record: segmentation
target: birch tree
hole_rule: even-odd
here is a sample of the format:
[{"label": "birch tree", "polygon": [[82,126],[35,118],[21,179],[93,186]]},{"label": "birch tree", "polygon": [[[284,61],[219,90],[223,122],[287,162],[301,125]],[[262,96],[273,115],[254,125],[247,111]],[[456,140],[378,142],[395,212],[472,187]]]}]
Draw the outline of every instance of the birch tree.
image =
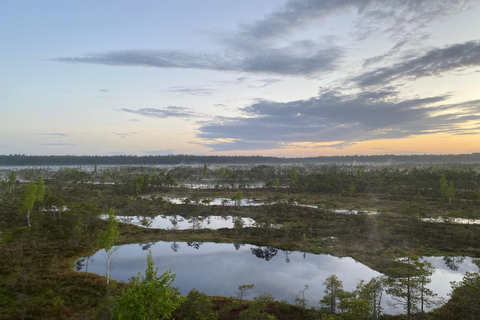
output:
[{"label": "birch tree", "polygon": [[107,225],[107,229],[101,232],[98,237],[97,242],[100,247],[105,250],[105,252],[107,255],[107,272],[106,276],[107,280],[107,286],[109,283],[110,276],[111,270],[111,255],[118,249],[114,246],[117,236],[118,238],[119,232],[117,231],[118,221],[114,215],[115,209],[111,208],[108,213]]},{"label": "birch tree", "polygon": [[20,210],[20,214],[26,214],[28,227],[31,227],[30,218],[30,214],[35,202],[37,198],[37,188],[36,184],[32,181],[31,180],[29,184],[28,184],[23,192],[22,203],[22,207]]}]

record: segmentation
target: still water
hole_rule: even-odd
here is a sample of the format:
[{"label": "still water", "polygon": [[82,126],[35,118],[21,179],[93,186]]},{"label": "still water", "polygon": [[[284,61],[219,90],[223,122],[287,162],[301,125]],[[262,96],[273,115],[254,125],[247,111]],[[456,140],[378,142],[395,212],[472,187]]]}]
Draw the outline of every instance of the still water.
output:
[{"label": "still water", "polygon": [[[133,224],[150,228],[157,228],[173,230],[202,229],[210,229],[233,228],[235,219],[242,219],[244,227],[250,227],[255,226],[256,223],[254,219],[229,216],[215,216],[201,217],[203,216],[185,218],[179,215],[168,216],[164,215],[159,215],[154,217],[132,216],[114,216],[122,222],[125,223]],[[104,214],[99,217],[102,219],[107,219],[108,215]]]},{"label": "still water", "polygon": [[[322,298],[324,288],[322,284],[327,277],[334,274],[342,281],[345,290],[352,291],[361,280],[367,281],[382,274],[350,258],[340,258],[329,255],[319,255],[292,251],[285,251],[270,247],[236,244],[189,242],[158,242],[153,243],[134,244],[119,246],[117,251],[113,254],[113,265],[111,276],[115,280],[125,281],[145,270],[147,249],[151,249],[155,263],[161,273],[169,268],[177,275],[174,284],[185,295],[194,288],[204,292],[208,295],[232,296],[239,285],[255,283],[255,287],[248,298],[267,292],[272,294],[276,300],[286,300],[292,303],[299,291],[307,284],[310,288],[305,292],[310,306],[319,307],[318,301]],[[467,270],[476,273],[477,269],[470,258],[455,258],[425,257],[437,268],[429,287],[441,297],[446,298],[451,289],[449,281],[460,281]],[[91,257],[87,271],[102,275],[106,274],[106,256],[103,249]],[[389,297],[384,295],[383,302],[386,313],[394,313],[403,312],[403,309],[391,309],[387,304]],[[85,260],[76,266],[78,271],[85,271]]]}]

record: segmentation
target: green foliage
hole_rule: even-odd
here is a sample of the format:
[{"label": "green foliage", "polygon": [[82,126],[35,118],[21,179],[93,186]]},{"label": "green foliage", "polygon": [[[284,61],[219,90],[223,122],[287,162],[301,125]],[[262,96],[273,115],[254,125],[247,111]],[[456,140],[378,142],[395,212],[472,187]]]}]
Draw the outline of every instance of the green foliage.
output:
[{"label": "green foliage", "polygon": [[362,299],[367,302],[370,308],[371,312],[371,318],[375,319],[379,318],[382,312],[382,308],[381,304],[385,280],[384,277],[377,277],[371,279],[368,283],[364,283],[363,279],[358,285],[357,284],[356,293],[359,299]]},{"label": "green foliage", "polygon": [[276,178],[273,184],[277,189],[280,185],[279,179],[277,178]]},{"label": "green foliage", "polygon": [[12,193],[14,191],[15,185],[17,181],[16,175],[15,172],[16,171],[12,171],[9,176],[8,181],[9,193]]},{"label": "green foliage", "polygon": [[239,208],[242,200],[243,199],[243,195],[241,191],[237,191],[233,197],[232,196],[232,201],[234,201],[235,205],[236,205],[238,209]]},{"label": "green foliage", "polygon": [[243,228],[244,226],[244,222],[242,218],[240,217],[236,217],[235,219],[234,217],[234,222],[233,227],[235,230],[239,230]]},{"label": "green foliage", "polygon": [[44,200],[45,192],[45,188],[42,176],[39,175],[37,179],[36,192],[36,201],[42,202]]},{"label": "green foliage", "polygon": [[297,173],[295,167],[293,167],[290,175],[290,180],[292,184],[296,184],[298,180]]},{"label": "green foliage", "polygon": [[274,320],[277,318],[272,315],[267,313],[266,310],[267,306],[275,300],[271,294],[265,292],[264,294],[254,297],[253,302],[249,305],[248,309],[244,310],[239,313],[239,319],[244,320]]},{"label": "green foliage", "polygon": [[254,284],[245,284],[239,286],[237,291],[235,291],[235,293],[239,298],[240,305],[242,302],[243,297],[248,296],[249,292],[247,292],[251,290],[254,288]]},{"label": "green foliage", "polygon": [[441,177],[439,184],[440,182],[440,188],[442,197],[447,197],[447,193],[449,185],[448,184],[448,180],[446,178],[445,174],[442,174]]},{"label": "green foliage", "polygon": [[272,315],[265,312],[262,312],[258,311],[258,309],[253,306],[239,313],[239,319],[242,320],[274,320],[277,318],[276,317]]},{"label": "green foliage", "polygon": [[29,227],[31,226],[30,219],[30,212],[32,209],[37,198],[36,191],[37,193],[37,188],[34,182],[30,180],[30,182],[26,187],[23,192],[22,207],[20,210],[20,214],[26,214],[27,218],[27,223]]},{"label": "green foliage", "polygon": [[217,313],[212,310],[213,304],[206,294],[195,289],[192,289],[188,294],[185,301],[181,306],[179,313],[183,320],[216,320],[218,316]]},{"label": "green foliage", "polygon": [[305,291],[308,290],[309,286],[305,284],[304,289],[300,290],[299,293],[301,295],[297,295],[294,301],[296,305],[300,307],[304,310],[306,309],[306,307],[308,300],[305,296]]},{"label": "green foliage", "polygon": [[[480,273],[466,272],[466,273],[461,282],[452,282],[452,292],[450,301],[443,307],[439,310],[438,314],[442,316],[443,319],[480,319]],[[478,266],[478,259],[477,261],[476,260]]]},{"label": "green foliage", "polygon": [[454,186],[453,181],[448,181],[446,178],[445,174],[442,174],[440,181],[440,185],[441,193],[442,197],[443,197],[448,199],[450,204],[455,197],[456,193],[456,190]]},{"label": "green foliage", "polygon": [[327,308],[328,308],[329,312],[333,314],[335,313],[341,300],[343,293],[344,295],[343,285],[342,281],[338,279],[336,275],[333,274],[325,280],[323,284],[326,288],[324,291],[324,295],[319,303]]},{"label": "green foliage", "polygon": [[101,231],[97,239],[97,242],[100,248],[104,249],[107,255],[107,275],[106,273],[107,284],[109,284],[110,275],[111,267],[111,255],[115,252],[116,248],[113,248],[116,240],[119,235],[119,231],[117,230],[118,222],[114,215],[115,209],[111,208],[108,213],[107,226],[106,230]]},{"label": "green foliage", "polygon": [[413,311],[419,310],[418,303],[421,303],[421,310],[423,311],[424,304],[428,304],[433,303],[434,293],[424,286],[430,282],[430,276],[433,274],[434,268],[429,262],[420,261],[415,255],[407,255],[406,257],[393,260],[391,264],[393,266],[387,270],[388,277],[386,281],[387,287],[386,292],[391,295],[394,302],[394,306],[403,306],[407,314],[409,320]]},{"label": "green foliage", "polygon": [[453,184],[453,181],[450,181],[448,188],[446,192],[446,196],[449,200],[450,205],[452,200],[454,197],[455,199],[456,191],[456,190]]},{"label": "green foliage", "polygon": [[353,182],[352,182],[349,187],[350,196],[352,196],[356,189],[356,188]]},{"label": "green foliage", "polygon": [[341,302],[339,306],[344,310],[341,318],[347,320],[364,320],[371,319],[371,315],[372,309],[368,301],[365,299],[355,297],[355,295],[350,295],[349,297],[345,297]]},{"label": "green foliage", "polygon": [[44,200],[45,192],[45,188],[42,177],[39,174],[38,179],[37,185],[33,180],[29,182],[23,191],[22,198],[22,206],[18,214],[26,214],[27,219],[27,223],[29,227],[31,226],[30,215],[36,201],[40,202]]},{"label": "green foliage", "polygon": [[107,224],[107,230],[101,231],[97,239],[98,245],[107,252],[111,250],[114,245],[116,240],[119,235],[119,231],[117,229],[118,225],[118,221],[114,215],[115,210],[111,207],[108,213]]},{"label": "green foliage", "polygon": [[133,277],[130,281],[130,288],[123,290],[121,295],[115,299],[115,306],[112,310],[113,318],[119,320],[137,320],[165,318],[170,318],[173,311],[182,304],[184,298],[175,296],[176,291],[170,286],[175,278],[175,274],[171,274],[171,269],[158,276],[158,267],[154,268],[154,263],[150,249],[147,256],[147,266],[144,277],[139,272],[137,277]]}]

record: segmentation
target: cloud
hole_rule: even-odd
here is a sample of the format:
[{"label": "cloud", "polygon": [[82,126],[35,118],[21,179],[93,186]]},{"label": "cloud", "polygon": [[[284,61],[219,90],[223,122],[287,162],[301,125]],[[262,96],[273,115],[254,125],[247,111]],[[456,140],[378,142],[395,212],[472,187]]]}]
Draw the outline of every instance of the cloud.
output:
[{"label": "cloud", "polygon": [[242,30],[238,36],[245,43],[281,37],[313,22],[323,20],[333,15],[353,10],[359,15],[359,21],[357,25],[359,34],[366,36],[379,29],[386,32],[398,34],[411,30],[415,30],[443,17],[451,15],[468,8],[469,3],[474,3],[474,0],[445,1],[429,0],[407,0],[403,1],[391,0],[333,0],[329,1],[311,0],[289,0],[280,9],[253,23],[242,26]]},{"label": "cloud", "polygon": [[41,144],[39,145],[48,146],[75,146],[75,144],[63,143],[47,143],[45,144]]},{"label": "cloud", "polygon": [[99,89],[99,92],[103,93],[107,93],[112,91],[111,90],[105,89]]},{"label": "cloud", "polygon": [[125,138],[131,135],[136,135],[140,133],[136,132],[133,132],[121,133],[113,132],[114,135],[120,136],[120,138]]},{"label": "cloud", "polygon": [[144,108],[136,110],[129,109],[125,108],[119,109],[122,111],[140,115],[152,118],[172,118],[189,119],[194,118],[211,117],[201,113],[192,112],[190,108],[173,106],[170,106],[162,109],[154,108]]},{"label": "cloud", "polygon": [[309,75],[332,70],[336,67],[336,63],[342,55],[342,49],[333,46],[306,51],[295,45],[278,48],[265,48],[260,52],[253,52],[241,55],[210,55],[172,50],[125,50],[86,54],[82,57],[64,57],[51,59],[58,62],[99,64],[117,66],[136,66],[164,68],[204,69],[209,70],[289,75]]},{"label": "cloud", "polygon": [[[214,39],[222,48],[223,54],[208,54],[177,50],[120,50],[104,52],[88,53],[82,56],[54,58],[50,60],[68,63],[85,63],[118,66],[140,66],[145,67],[195,69],[282,75],[311,76],[337,69],[339,63],[344,55],[344,49],[333,44],[332,39],[323,38],[322,42],[305,40],[301,41],[294,41],[287,36],[298,29],[315,22],[321,22],[329,16],[355,12],[357,16],[356,32],[358,37],[363,38],[379,32],[398,35],[404,40],[418,34],[422,28],[434,21],[466,9],[474,0],[441,1],[435,0],[333,0],[329,1],[311,0],[289,0],[278,10],[252,23],[241,25],[235,33],[228,33]],[[184,93],[195,94],[206,94],[206,92],[188,91]],[[276,44],[273,40],[280,40]]]},{"label": "cloud", "polygon": [[34,134],[36,135],[47,136],[62,137],[66,137],[69,135],[65,133],[37,133],[39,134]]},{"label": "cloud", "polygon": [[187,94],[192,95],[210,95],[212,94],[212,90],[207,88],[199,87],[178,86],[173,86],[175,87],[170,87],[170,89],[166,91],[169,92],[174,92]]},{"label": "cloud", "polygon": [[263,88],[275,83],[281,82],[283,80],[271,78],[266,78],[264,79],[260,79],[256,82],[260,83],[257,85],[251,85],[248,87],[255,88]]},{"label": "cloud", "polygon": [[[338,90],[325,91],[316,98],[283,103],[267,101],[260,101],[242,109],[246,117],[226,118],[202,125],[197,136],[205,141],[205,145],[212,147],[216,151],[274,148],[280,148],[293,143],[308,142],[316,143],[327,142],[336,142],[330,147],[343,148],[352,143],[369,140],[405,138],[409,136],[443,132],[469,132],[461,127],[466,123],[480,123],[480,101],[471,101],[461,104],[443,104],[448,96],[429,97],[406,100],[399,99],[395,91],[373,91],[354,94],[345,94]],[[225,140],[217,142],[219,138]]]},{"label": "cloud", "polygon": [[417,57],[409,57],[403,61],[388,67],[378,68],[372,71],[366,72],[352,79],[360,86],[372,86],[381,85],[396,80],[404,78],[413,79],[430,76],[438,76],[450,71],[459,70],[470,67],[480,66],[480,41],[471,41],[463,43],[447,46],[443,48],[435,48]]}]

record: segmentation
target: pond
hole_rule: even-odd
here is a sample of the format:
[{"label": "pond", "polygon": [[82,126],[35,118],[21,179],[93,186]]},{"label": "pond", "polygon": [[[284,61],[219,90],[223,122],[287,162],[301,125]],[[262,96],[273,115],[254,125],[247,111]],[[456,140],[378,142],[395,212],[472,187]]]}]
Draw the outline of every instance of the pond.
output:
[{"label": "pond", "polygon": [[480,224],[480,220],[476,219],[460,218],[455,218],[451,217],[447,218],[438,217],[436,218],[421,218],[420,220],[424,222],[443,223],[462,224]]},{"label": "pond", "polygon": [[[157,228],[175,230],[200,229],[210,229],[233,228],[235,219],[242,219],[244,227],[251,227],[257,225],[254,219],[229,216],[215,216],[201,217],[203,216],[185,218],[185,217],[178,215],[169,216],[163,215],[159,215],[155,217],[131,216],[115,216],[120,222],[138,225],[150,228]],[[107,219],[108,215],[104,214],[99,217],[102,219]]]},{"label": "pond", "polygon": [[228,184],[224,183],[214,184],[209,184],[189,183],[185,183],[180,185],[180,188],[195,189],[240,189],[238,188],[245,189],[256,189],[263,188],[264,184],[262,183],[248,184]]},{"label": "pond", "polygon": [[[210,295],[232,296],[240,284],[256,284],[248,298],[267,292],[272,294],[276,300],[294,301],[295,297],[305,285],[310,285],[305,294],[310,306],[319,307],[318,301],[322,298],[324,288],[322,284],[327,277],[334,274],[343,282],[344,290],[352,291],[361,280],[368,280],[382,274],[350,258],[340,258],[329,255],[320,255],[291,251],[284,251],[271,247],[236,244],[192,242],[157,242],[153,243],[134,244],[119,246],[117,251],[112,255],[113,265],[111,276],[115,280],[125,281],[145,270],[147,249],[151,249],[156,264],[161,272],[170,269],[177,275],[174,284],[185,296],[193,287]],[[477,267],[472,262],[470,258],[452,258],[428,257],[424,258],[430,262],[437,268],[429,287],[441,297],[446,297],[450,290],[450,281],[460,281],[466,271],[477,271]],[[106,274],[106,256],[103,249],[91,257],[87,271],[102,275]],[[386,313],[394,313],[403,312],[403,309],[391,309],[387,304],[388,297],[384,295],[383,302]],[[77,270],[85,271],[85,260],[77,264]]]},{"label": "pond", "polygon": [[[198,202],[199,205],[233,206],[238,205],[232,199],[228,198],[208,198],[204,199],[199,199]],[[240,206],[253,206],[270,205],[274,205],[278,203],[274,201],[266,201],[257,199],[243,199],[237,203]],[[371,214],[377,214],[377,211],[362,210],[346,209],[332,209],[331,211],[335,213],[348,214],[356,214],[360,213]],[[163,201],[164,200],[173,204],[185,204],[186,201],[192,204],[196,203],[190,199],[183,197],[163,197]],[[304,207],[317,209],[320,207],[315,205],[301,204],[295,201],[290,204],[295,206]],[[144,199],[151,199],[152,195],[143,196]],[[288,204],[288,201],[283,203]]]},{"label": "pond", "polygon": [[[227,206],[233,206],[237,205],[234,201],[229,198],[207,198],[205,199],[199,199],[198,204],[206,205]],[[173,204],[185,204],[186,201],[192,204],[197,203],[191,199],[183,197],[164,197],[163,200],[167,201]],[[254,199],[243,199],[238,202],[239,206],[257,206],[264,205],[265,202]]]}]

